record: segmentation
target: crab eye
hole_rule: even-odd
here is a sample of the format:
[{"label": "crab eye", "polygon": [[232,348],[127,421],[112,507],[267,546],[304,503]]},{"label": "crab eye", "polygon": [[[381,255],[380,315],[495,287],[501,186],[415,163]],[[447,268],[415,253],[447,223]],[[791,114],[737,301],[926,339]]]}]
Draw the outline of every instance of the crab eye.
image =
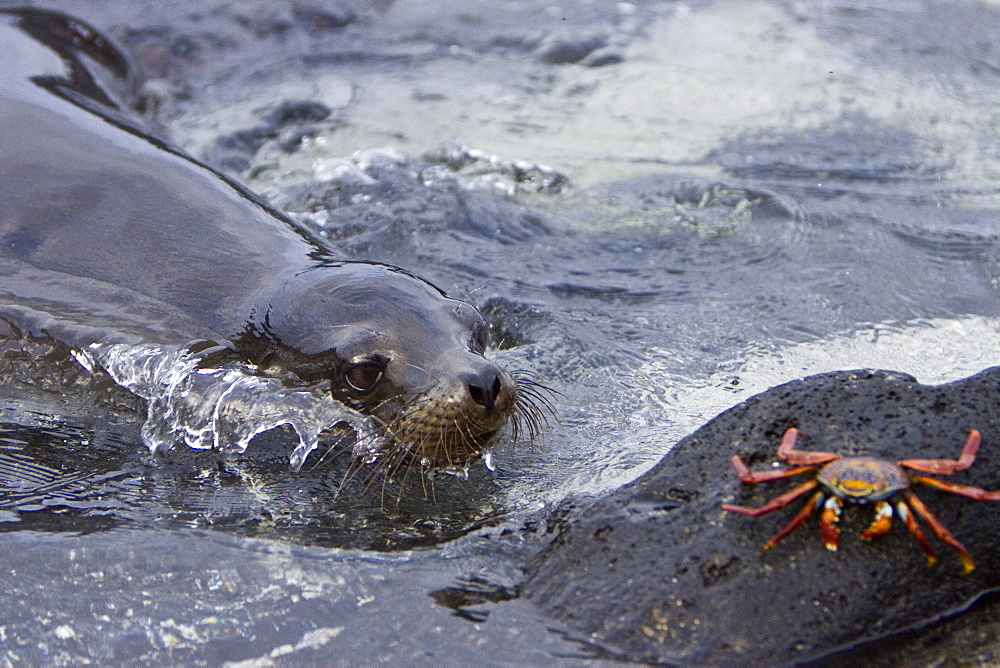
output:
[{"label": "crab eye", "polygon": [[383,367],[375,362],[361,362],[348,369],[345,375],[348,384],[354,389],[361,392],[367,392],[373,389],[382,377],[383,373]]}]

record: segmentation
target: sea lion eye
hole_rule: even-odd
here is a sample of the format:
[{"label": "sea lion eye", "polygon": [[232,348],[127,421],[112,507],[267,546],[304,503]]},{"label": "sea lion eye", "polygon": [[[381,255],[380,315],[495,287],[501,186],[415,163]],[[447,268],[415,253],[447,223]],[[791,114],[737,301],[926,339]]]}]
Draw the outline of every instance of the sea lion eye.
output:
[{"label": "sea lion eye", "polygon": [[383,373],[383,367],[377,363],[368,361],[357,364],[348,369],[345,375],[348,384],[354,389],[361,392],[366,392],[372,390],[382,377]]}]

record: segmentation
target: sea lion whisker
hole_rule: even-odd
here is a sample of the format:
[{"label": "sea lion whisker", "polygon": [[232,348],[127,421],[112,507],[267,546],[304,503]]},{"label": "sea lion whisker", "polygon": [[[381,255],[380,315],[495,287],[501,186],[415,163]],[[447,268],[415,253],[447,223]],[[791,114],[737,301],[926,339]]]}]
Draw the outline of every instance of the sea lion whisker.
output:
[{"label": "sea lion whisker", "polygon": [[408,457],[409,453],[406,449],[400,448],[396,448],[388,454],[385,460],[385,477],[390,478],[397,473],[400,467],[408,464],[409,459]]},{"label": "sea lion whisker", "polygon": [[542,399],[552,400],[556,397],[564,398],[564,395],[553,389],[532,380],[518,379],[516,382],[518,391],[532,394]]},{"label": "sea lion whisker", "polygon": [[437,384],[440,380],[438,376],[430,371],[424,367],[411,362],[407,362],[405,366],[409,368],[415,369],[424,373],[429,377],[430,381],[429,385],[432,386]]},{"label": "sea lion whisker", "polygon": [[333,498],[338,498],[341,492],[365,467],[363,463],[358,459],[352,459],[345,473],[337,487]]},{"label": "sea lion whisker", "polygon": [[516,443],[520,441],[522,436],[521,415],[516,410],[511,421],[511,432],[512,440]]},{"label": "sea lion whisker", "polygon": [[533,370],[519,368],[517,369],[505,369],[516,382],[521,383],[537,385],[556,395],[565,397],[558,391],[545,385],[541,382],[544,378],[543,375]]},{"label": "sea lion whisker", "polygon": [[372,466],[366,466],[362,463],[358,463],[357,470],[358,474],[363,470],[368,473],[363,480],[362,485],[362,491],[366,494],[371,491],[373,485],[381,473],[382,479],[382,488],[381,497],[384,503],[384,490],[389,481],[391,474],[387,469],[390,464],[388,460],[379,460]]},{"label": "sea lion whisker", "polygon": [[[469,441],[472,437],[470,433],[463,432],[463,426],[459,424],[457,419],[452,418],[454,429],[451,433],[451,441],[453,446],[458,446],[460,443],[463,448],[468,446]],[[449,467],[456,465],[451,456],[451,452],[458,447],[452,449],[446,448],[443,442],[446,437],[444,433],[438,438],[442,443],[437,447],[445,453]]]},{"label": "sea lion whisker", "polygon": [[[456,418],[456,435],[460,434],[464,435],[466,440],[463,444],[470,449],[478,445],[477,441],[479,433],[481,433],[485,426],[479,420],[472,420],[468,421],[463,426]],[[491,437],[485,445],[487,445],[496,439]]]},{"label": "sea lion whisker", "polygon": [[[397,494],[396,501],[397,507],[400,505],[407,480],[415,465],[411,460],[407,466],[403,474],[401,483]],[[427,491],[426,478],[424,474],[423,467],[420,467],[421,488],[426,499],[427,496]],[[436,499],[434,501],[436,504]]]},{"label": "sea lion whisker", "polygon": [[532,388],[524,388],[519,393],[519,400],[529,403],[533,405],[539,406],[552,415],[553,417],[557,417],[555,406],[549,398],[537,392]]},{"label": "sea lion whisker", "polygon": [[535,437],[535,428],[532,424],[529,419],[522,414],[516,413],[512,421],[512,431],[515,442],[519,442],[526,433],[529,444],[533,444]]},{"label": "sea lion whisker", "polygon": [[546,430],[550,427],[549,420],[550,415],[558,425],[560,421],[555,406],[545,392],[556,392],[550,388],[535,384],[521,388],[522,394],[518,397],[524,401],[518,401],[514,408],[515,414],[523,414],[532,413],[534,421],[537,425],[537,434],[543,431],[542,424]]},{"label": "sea lion whisker", "polygon": [[352,459],[337,489],[336,496],[343,489],[362,472],[368,473],[363,479],[361,486],[363,492],[367,494],[380,472],[386,468],[385,462],[381,458],[369,466],[362,458],[357,457]]},{"label": "sea lion whisker", "polygon": [[[380,490],[380,508],[384,510],[386,506],[385,500],[386,496],[386,490],[391,477],[391,471],[385,471],[383,475]],[[405,472],[399,489],[402,490],[405,483]],[[399,503],[397,495],[397,507]]]},{"label": "sea lion whisker", "polygon": [[554,419],[558,420],[558,414],[553,403],[546,398],[529,391],[523,392],[524,402],[536,408],[541,412],[551,415]]},{"label": "sea lion whisker", "polygon": [[[367,491],[381,471],[387,476],[391,475],[390,467],[393,455],[391,451],[378,456],[369,467],[365,457],[358,455],[353,458],[338,488],[338,494],[341,489],[363,471],[368,471],[368,475],[363,483],[362,488]],[[385,438],[386,424],[379,419],[376,426],[383,433],[370,432],[357,440],[355,444],[355,449],[367,441],[372,441]]]},{"label": "sea lion whisker", "polygon": [[[400,437],[398,425],[403,423],[412,410],[418,406],[413,405],[407,406],[407,411],[394,416],[391,422],[388,423],[381,419],[375,418],[378,433],[372,432],[366,435],[364,440],[387,439],[395,440]],[[390,403],[392,399],[387,399],[376,406],[376,410]]]},{"label": "sea lion whisker", "polygon": [[507,370],[512,378],[519,384],[523,384],[536,386],[556,396],[565,397],[562,393],[547,385],[542,382],[543,376],[535,371],[522,369]]},{"label": "sea lion whisker", "polygon": [[517,404],[516,408],[522,408],[528,410],[534,411],[542,415],[547,412],[551,414],[554,410],[554,406],[547,404],[540,398],[530,392],[527,391],[522,394],[521,400]]},{"label": "sea lion whisker", "polygon": [[[355,449],[360,445],[382,438],[378,431],[384,432],[384,423],[375,416],[371,416],[369,424],[374,428],[370,431],[359,433],[356,429],[352,431],[355,435],[353,444]],[[344,446],[346,440],[350,437],[346,432],[337,436],[336,440],[328,446],[315,462],[307,470],[311,471],[316,469],[330,454]]]},{"label": "sea lion whisker", "polygon": [[324,451],[306,470],[310,472],[316,470],[327,458],[330,454],[342,449],[344,442],[348,437],[346,434],[340,434],[333,443],[329,444],[327,448]]},{"label": "sea lion whisker", "polygon": [[549,387],[533,381],[517,381],[517,386],[519,394],[527,395],[543,405],[554,417],[558,417],[552,400],[557,397],[566,398],[561,393]]},{"label": "sea lion whisker", "polygon": [[523,437],[522,431],[526,431],[529,441],[533,441],[535,439],[538,426],[535,418],[526,407],[517,407],[515,410],[511,428],[514,441],[517,442]]},{"label": "sea lion whisker", "polygon": [[545,410],[536,403],[533,397],[526,395],[524,400],[517,403],[513,410],[514,415],[519,416],[533,425],[533,432],[540,433],[543,423],[547,428],[548,422]]},{"label": "sea lion whisker", "polygon": [[[429,475],[428,477],[430,485],[432,502],[436,505],[437,501],[436,476]],[[424,471],[421,471],[421,475],[424,476]]]},{"label": "sea lion whisker", "polygon": [[532,439],[542,434],[549,426],[547,415],[541,408],[534,404],[529,403],[517,407],[514,413],[527,421],[530,426],[530,433]]},{"label": "sea lion whisker", "polygon": [[[396,502],[397,508],[402,501],[407,484],[411,474],[415,468],[418,469],[421,482],[421,486],[425,499],[428,495],[427,483],[425,475],[425,467],[418,462],[406,452],[402,452],[397,465],[397,469],[402,466],[403,470],[396,498]],[[434,503],[436,503],[436,496],[432,485],[432,495]]]}]

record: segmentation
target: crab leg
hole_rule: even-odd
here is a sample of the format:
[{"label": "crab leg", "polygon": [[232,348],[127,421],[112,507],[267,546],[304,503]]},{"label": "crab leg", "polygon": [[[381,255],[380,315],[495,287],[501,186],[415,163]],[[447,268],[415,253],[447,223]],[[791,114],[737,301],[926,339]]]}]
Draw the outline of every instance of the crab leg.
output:
[{"label": "crab leg", "polygon": [[970,433],[957,460],[945,459],[911,459],[898,461],[897,465],[924,472],[942,474],[951,474],[969,468],[973,463],[981,441],[981,433],[973,428]]},{"label": "crab leg", "polygon": [[892,508],[890,504],[886,501],[880,501],[875,506],[875,518],[867,529],[862,532],[860,537],[865,540],[870,540],[881,537],[887,534],[891,528]]},{"label": "crab leg", "polygon": [[815,480],[810,480],[775,498],[769,502],[759,507],[742,506],[733,504],[721,504],[720,508],[727,511],[740,513],[754,517],[760,516],[771,512],[787,505],[807,492],[817,487],[819,483]]},{"label": "crab leg", "polygon": [[925,535],[919,526],[915,518],[904,501],[901,500],[896,502],[896,509],[897,513],[904,521],[907,528],[917,541],[926,556],[928,566],[932,566],[936,564],[937,560],[936,554]]},{"label": "crab leg", "polygon": [[824,508],[820,518],[820,531],[825,547],[831,551],[837,551],[839,543],[839,530],[836,525],[839,520],[842,507],[842,499],[836,496],[830,496],[824,504]]},{"label": "crab leg", "polygon": [[905,495],[905,500],[927,523],[936,536],[955,550],[964,568],[964,572],[968,573],[975,569],[975,563],[970,553],[950,532],[944,525],[923,503],[916,495],[908,491]]},{"label": "crab leg", "polygon": [[764,470],[755,472],[750,470],[748,466],[742,460],[739,455],[734,455],[731,459],[731,463],[732,467],[741,481],[745,483],[756,483],[774,480],[792,476],[797,474],[815,469],[815,466],[804,466],[792,468]]},{"label": "crab leg", "polygon": [[919,475],[912,475],[913,482],[917,482],[923,484],[956,494],[982,501],[995,501],[1000,500],[1000,490],[994,491],[989,491],[975,487]]},{"label": "crab leg", "polygon": [[792,519],[789,523],[764,544],[761,550],[761,556],[788,535],[804,522],[821,503],[824,497],[824,492],[821,490],[815,493]]},{"label": "crab leg", "polygon": [[791,464],[796,465],[816,465],[839,459],[840,455],[832,452],[796,450],[795,446],[799,432],[795,427],[787,429],[784,434],[780,445],[777,451],[777,455]]}]

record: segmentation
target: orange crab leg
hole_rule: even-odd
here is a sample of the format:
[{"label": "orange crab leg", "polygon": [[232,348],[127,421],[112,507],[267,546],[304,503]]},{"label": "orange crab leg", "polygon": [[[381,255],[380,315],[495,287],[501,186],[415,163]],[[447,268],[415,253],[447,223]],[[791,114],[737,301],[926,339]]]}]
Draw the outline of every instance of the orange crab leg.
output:
[{"label": "orange crab leg", "polygon": [[981,441],[981,433],[974,429],[969,432],[967,440],[957,460],[943,459],[911,459],[898,461],[897,465],[924,472],[942,474],[951,474],[969,468],[973,463]]},{"label": "orange crab leg", "polygon": [[839,543],[839,530],[836,525],[839,521],[843,500],[836,496],[830,496],[824,504],[824,508],[820,518],[820,531],[825,547],[831,551],[837,551]]},{"label": "orange crab leg", "polygon": [[907,528],[917,541],[926,556],[928,566],[932,566],[936,564],[937,560],[936,554],[925,535],[919,526],[913,514],[905,502],[901,500],[896,503],[896,509],[898,514],[904,521]]},{"label": "orange crab leg", "polygon": [[761,556],[788,535],[804,522],[821,503],[825,495],[821,489],[815,493],[785,527],[778,532],[764,544],[761,550]]},{"label": "orange crab leg", "polygon": [[796,465],[816,465],[842,458],[841,455],[832,452],[796,450],[795,445],[799,434],[799,430],[793,427],[788,429],[784,434],[780,445],[777,451],[777,455],[791,464]]},{"label": "orange crab leg", "polygon": [[819,483],[815,480],[810,480],[775,498],[769,502],[759,507],[742,506],[738,505],[725,503],[720,505],[720,508],[727,511],[740,513],[754,517],[760,516],[771,512],[787,505],[807,492],[817,487]]},{"label": "orange crab leg", "polygon": [[860,537],[865,540],[870,540],[882,537],[888,533],[891,528],[892,509],[890,504],[886,501],[880,501],[875,506],[875,517],[869,527],[861,533]]},{"label": "orange crab leg", "polygon": [[970,552],[958,541],[944,525],[923,503],[916,495],[908,491],[905,495],[905,500],[927,523],[936,536],[955,550],[964,568],[964,572],[968,573],[975,569],[975,564]]},{"label": "orange crab leg", "polygon": [[917,475],[912,475],[912,481],[930,486],[956,494],[982,501],[996,501],[1000,500],[1000,490],[994,491],[989,491],[976,487],[941,480],[925,476]]},{"label": "orange crab leg", "polygon": [[739,455],[734,455],[731,459],[731,463],[732,467],[741,481],[745,483],[756,483],[774,480],[792,476],[804,472],[814,470],[816,466],[803,466],[794,468],[765,470],[756,472],[750,470],[748,466],[742,460]]}]

